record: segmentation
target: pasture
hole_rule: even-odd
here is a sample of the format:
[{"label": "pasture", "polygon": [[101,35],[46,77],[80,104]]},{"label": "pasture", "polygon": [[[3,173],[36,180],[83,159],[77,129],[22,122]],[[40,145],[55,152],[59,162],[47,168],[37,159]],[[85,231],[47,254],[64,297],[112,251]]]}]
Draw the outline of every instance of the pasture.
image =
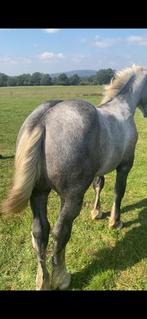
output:
[{"label": "pasture", "polygon": [[[126,193],[122,202],[122,220],[125,226],[120,230],[109,230],[107,226],[108,224],[108,217],[113,201],[113,193],[115,177],[115,172],[106,175],[106,179],[105,186],[102,192],[101,200],[102,208],[105,218],[99,221],[92,221],[90,213],[93,207],[94,195],[92,185],[85,194],[84,203],[80,215],[75,221],[73,225],[72,235],[66,249],[67,263],[68,270],[72,273],[72,281],[69,290],[147,290],[147,176],[147,119],[144,119],[140,111],[136,110],[135,119],[139,136],[137,145],[134,165],[128,177]],[[86,100],[95,105],[99,104],[101,99],[102,87],[96,86],[62,87],[54,86],[52,87],[29,87],[7,88],[0,88],[0,203],[4,198],[9,188],[12,175],[15,151],[15,144],[18,131],[21,125],[30,112],[43,102],[52,99],[81,99]],[[34,290],[37,263],[36,254],[32,247],[31,238],[32,213],[29,207],[20,215],[16,216],[12,219],[5,219],[0,216],[0,290]],[[55,192],[51,192],[48,203],[48,215],[52,228],[59,213],[60,204],[59,199]],[[51,256],[53,241],[50,235],[47,253],[47,264],[49,270],[50,268]]]}]

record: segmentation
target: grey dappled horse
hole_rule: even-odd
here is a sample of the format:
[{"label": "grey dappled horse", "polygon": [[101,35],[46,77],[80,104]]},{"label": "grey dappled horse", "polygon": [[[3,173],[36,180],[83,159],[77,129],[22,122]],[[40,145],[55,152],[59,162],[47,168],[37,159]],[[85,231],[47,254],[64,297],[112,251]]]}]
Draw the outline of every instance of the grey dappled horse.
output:
[{"label": "grey dappled horse", "polygon": [[[116,178],[114,203],[112,207],[109,227],[121,227],[120,216],[120,205],[125,191],[127,176],[133,164],[135,147],[137,140],[137,133],[134,121],[134,114],[137,106],[139,106],[146,117],[147,113],[147,72],[143,67],[133,66],[130,68],[125,69],[118,73],[110,85],[106,88],[103,103],[98,109],[86,101],[79,100],[57,101],[51,101],[41,105],[27,118],[21,128],[17,139],[17,143],[15,161],[15,171],[13,185],[6,200],[3,204],[3,211],[8,213],[19,212],[26,207],[29,198],[34,219],[32,229],[32,237],[33,247],[37,250],[38,264],[38,268],[36,280],[36,288],[39,289],[64,289],[68,287],[70,283],[70,274],[67,272],[65,262],[65,249],[71,235],[72,225],[75,218],[79,215],[82,205],[84,194],[96,176],[95,184],[96,192],[96,204],[92,213],[93,218],[100,214],[99,209],[99,195],[104,183],[104,175],[116,169],[117,174]],[[47,217],[47,200],[51,189],[55,190],[61,198],[61,209],[59,217],[53,230],[54,246],[52,261],[52,274],[50,280],[46,266],[45,259],[50,227]]]}]

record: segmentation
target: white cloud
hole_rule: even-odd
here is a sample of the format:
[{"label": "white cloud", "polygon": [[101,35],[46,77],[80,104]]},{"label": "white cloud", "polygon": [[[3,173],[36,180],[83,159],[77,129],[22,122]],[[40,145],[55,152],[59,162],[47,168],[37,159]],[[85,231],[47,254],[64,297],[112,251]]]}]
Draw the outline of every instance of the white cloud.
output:
[{"label": "white cloud", "polygon": [[0,57],[0,64],[29,64],[31,63],[31,59],[29,58],[17,57],[19,58],[14,58],[7,56],[3,57]]},{"label": "white cloud", "polygon": [[95,42],[95,46],[99,48],[105,48],[111,46],[111,44],[110,43],[105,41],[98,40],[96,41]]},{"label": "white cloud", "polygon": [[64,57],[63,53],[59,53],[47,52],[43,52],[43,53],[39,55],[39,57],[41,60],[49,62],[50,61],[63,59]]},{"label": "white cloud", "polygon": [[129,36],[127,39],[128,42],[134,44],[138,45],[147,46],[147,36],[141,36],[131,35],[133,36]]},{"label": "white cloud", "polygon": [[131,35],[127,37],[120,37],[122,36],[114,37],[102,37],[98,35],[96,35],[94,39],[90,41],[86,41],[84,38],[80,40],[82,41],[80,42],[86,43],[100,49],[111,47],[117,44],[121,44],[125,45],[126,43],[138,45],[143,46],[147,46],[147,35],[140,36],[136,35]]},{"label": "white cloud", "polygon": [[98,48],[104,48],[109,47],[123,40],[122,39],[121,37],[111,38],[106,38],[100,37],[98,34],[95,38],[94,42],[93,40],[93,45]]},{"label": "white cloud", "polygon": [[104,39],[98,36],[96,36],[94,43],[95,46],[99,48],[103,48],[111,46],[111,42],[110,39]]},{"label": "white cloud", "polygon": [[43,31],[50,34],[56,33],[61,29],[54,29],[56,28],[52,29],[54,28],[50,29],[43,29]]}]

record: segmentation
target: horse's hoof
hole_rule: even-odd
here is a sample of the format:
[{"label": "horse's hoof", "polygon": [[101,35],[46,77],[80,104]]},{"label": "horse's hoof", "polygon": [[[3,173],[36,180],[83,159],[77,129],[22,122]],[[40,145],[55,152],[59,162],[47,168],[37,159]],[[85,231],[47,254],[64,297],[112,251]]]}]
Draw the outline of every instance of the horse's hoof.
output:
[{"label": "horse's hoof", "polygon": [[52,280],[51,285],[52,289],[55,289],[64,290],[68,288],[70,284],[71,280],[71,274],[66,272],[62,273],[57,272],[53,272],[52,276]]},{"label": "horse's hoof", "polygon": [[67,273],[65,278],[61,285],[59,287],[60,290],[64,290],[68,288],[70,284],[71,280],[71,274],[69,273]]},{"label": "horse's hoof", "polygon": [[120,229],[123,227],[123,222],[121,221],[114,222],[110,220],[109,223],[109,229],[110,229],[114,228],[119,230]]},{"label": "horse's hoof", "polygon": [[43,269],[43,268],[39,262],[38,266],[36,278],[36,290],[49,290],[50,288],[50,276],[47,270],[48,269]]},{"label": "horse's hoof", "polygon": [[94,208],[91,212],[91,216],[92,220],[97,219],[102,219],[103,215],[103,213],[102,212],[95,209]]},{"label": "horse's hoof", "polygon": [[50,278],[48,273],[46,273],[46,275],[44,279],[38,274],[37,273],[36,282],[36,290],[50,290]]}]

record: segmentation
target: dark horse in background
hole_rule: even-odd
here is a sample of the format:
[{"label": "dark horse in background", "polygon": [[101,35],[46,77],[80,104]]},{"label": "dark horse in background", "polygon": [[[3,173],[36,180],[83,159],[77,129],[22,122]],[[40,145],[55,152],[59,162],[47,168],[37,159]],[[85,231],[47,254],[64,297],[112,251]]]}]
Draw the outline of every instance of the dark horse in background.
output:
[{"label": "dark horse in background", "polygon": [[[111,212],[111,216],[109,222],[109,227],[121,227],[120,214],[120,205],[125,191],[127,176],[133,164],[135,147],[137,140],[137,133],[134,119],[134,115],[137,105],[142,111],[144,116],[147,116],[147,71],[142,67],[133,65],[133,67],[122,70],[105,90],[105,96],[99,109],[89,103],[81,100],[56,101],[51,101],[41,105],[26,119],[21,128],[17,140],[15,163],[15,170],[13,184],[7,198],[3,204],[2,212],[9,214],[22,211],[30,200],[31,207],[33,214],[32,238],[33,246],[37,250],[38,266],[36,285],[36,289],[65,289],[69,286],[71,277],[66,269],[65,258],[65,249],[71,235],[72,225],[74,220],[79,214],[82,206],[84,194],[96,176],[95,184],[96,192],[96,204],[92,214],[93,218],[100,214],[99,209],[99,195],[104,183],[103,176],[111,171],[116,169],[117,174],[115,188],[115,197]],[[61,202],[61,209],[59,217],[53,230],[54,246],[52,261],[52,274],[50,279],[46,266],[45,258],[50,229],[50,225],[47,218],[47,201],[51,189],[55,190],[59,195]]]}]

